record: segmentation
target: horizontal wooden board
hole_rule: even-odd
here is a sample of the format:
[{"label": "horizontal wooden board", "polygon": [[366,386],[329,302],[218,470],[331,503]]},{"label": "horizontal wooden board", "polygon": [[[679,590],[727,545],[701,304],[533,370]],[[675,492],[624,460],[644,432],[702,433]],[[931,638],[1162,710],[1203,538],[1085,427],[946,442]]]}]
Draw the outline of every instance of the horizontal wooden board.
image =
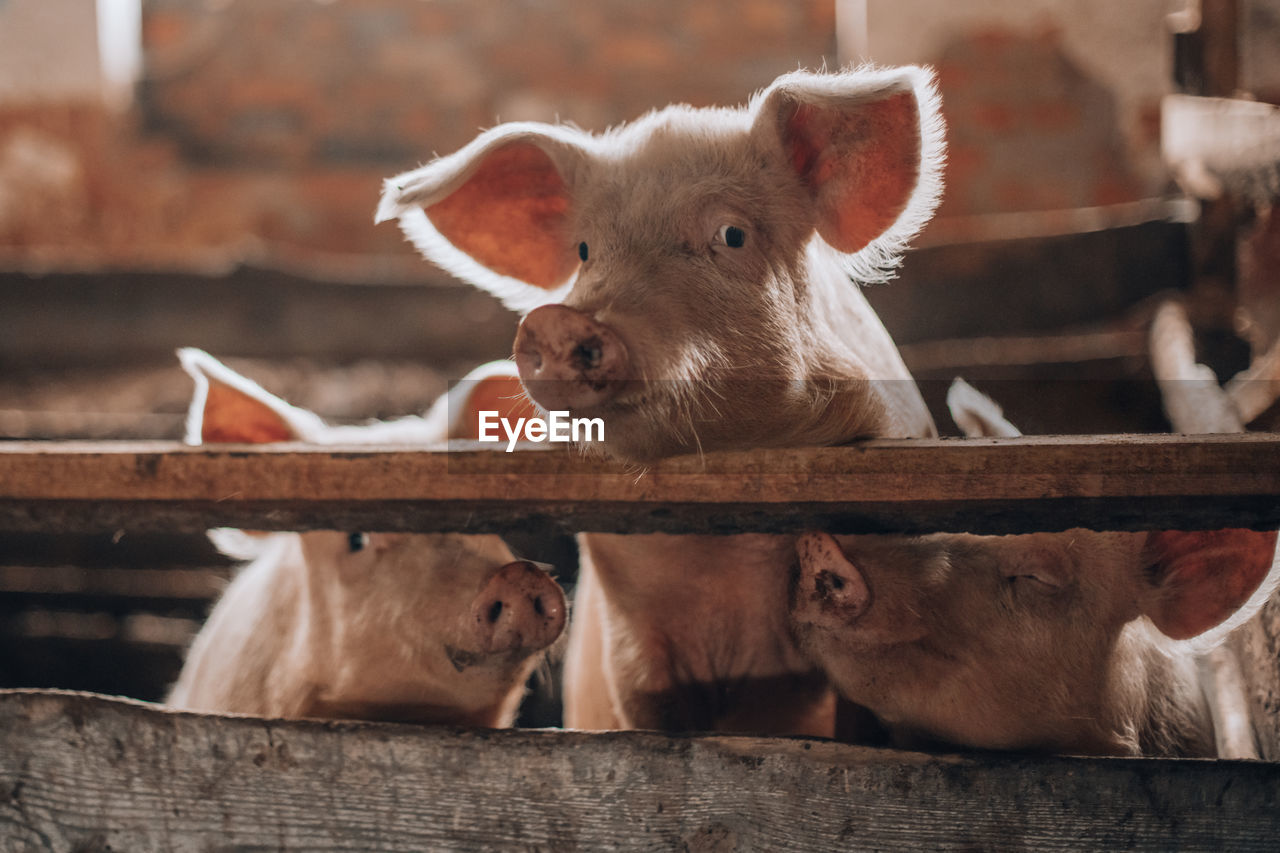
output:
[{"label": "horizontal wooden board", "polygon": [[[1158,292],[1187,289],[1190,279],[1187,224],[1159,220],[1084,232],[976,242],[909,250],[904,259],[899,278],[887,285],[864,289],[869,302],[899,345],[934,340],[1063,332],[1063,328],[1109,322]],[[1002,214],[998,231],[1016,234],[1021,213]],[[944,229],[962,224],[941,219],[935,224]]]},{"label": "horizontal wooden board", "polygon": [[[217,276],[175,271],[55,272],[40,275],[0,270],[0,362],[10,367],[65,367],[149,363],[175,365],[172,352],[178,347],[195,346],[223,356],[264,357],[281,360],[300,356],[348,361],[407,358],[438,366],[508,357],[518,318],[492,297],[470,286],[449,281],[424,263],[415,263],[418,275],[411,281],[385,285],[362,283],[356,274],[329,266],[330,280],[264,268],[241,267]],[[379,259],[364,258],[359,265],[365,276],[382,281]]]},{"label": "horizontal wooden board", "polygon": [[987,755],[930,755],[854,747],[821,740],[709,736],[670,736],[641,732],[492,731],[354,723],[294,722],[177,713],[142,704],[80,693],[0,691],[0,848],[7,850],[195,851],[199,850],[368,851],[531,849],[542,850],[982,850],[995,849],[1272,850],[1280,831],[1280,765],[1262,762],[1046,758]]},{"label": "horizontal wooden board", "polygon": [[[518,318],[482,291],[448,280],[427,263],[400,256],[364,256],[344,265],[326,257],[320,265],[284,268],[242,267],[206,275],[174,270],[0,272],[0,362],[15,367],[167,363],[176,347],[196,345],[220,356],[419,359],[439,366],[508,356]],[[867,296],[899,344],[933,339],[1058,331],[1064,325],[1098,322],[1116,316],[1157,291],[1187,287],[1186,224],[1169,220],[1183,215],[1174,204],[1151,200],[1107,207],[937,220],[905,259],[899,278],[891,286],[867,288]],[[943,238],[953,245],[927,245]]]},{"label": "horizontal wooden board", "polygon": [[90,568],[78,566],[37,566],[0,564],[0,618],[32,608],[79,611],[124,615],[139,611],[204,618],[211,602],[225,588],[231,572],[228,567]]},{"label": "horizontal wooden board", "polygon": [[304,445],[189,447],[167,442],[40,443],[0,443],[0,529],[197,529],[222,525],[269,529],[444,529],[478,531],[551,526],[568,530],[699,532],[776,531],[814,525],[852,532],[959,530],[994,533],[1084,526],[1102,529],[1280,527],[1280,434],[1252,434],[1229,436],[1063,436],[998,439],[876,440],[838,448],[812,448],[674,458],[643,470],[557,450],[505,453],[475,448],[432,452],[410,449],[326,448]]}]

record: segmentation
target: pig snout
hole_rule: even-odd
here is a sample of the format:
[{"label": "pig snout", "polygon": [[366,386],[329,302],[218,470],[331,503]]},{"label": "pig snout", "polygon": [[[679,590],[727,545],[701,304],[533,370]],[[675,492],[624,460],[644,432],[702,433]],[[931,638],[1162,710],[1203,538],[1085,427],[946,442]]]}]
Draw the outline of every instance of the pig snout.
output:
[{"label": "pig snout", "polygon": [[566,607],[562,591],[552,578],[531,562],[515,561],[502,567],[486,583],[472,605],[472,624],[478,649],[484,653],[495,653],[523,650],[536,651],[549,645],[559,636],[565,625]]},{"label": "pig snout", "polygon": [[578,410],[602,404],[617,395],[628,367],[628,354],[623,341],[612,329],[580,311],[563,305],[545,305],[532,310],[521,322],[514,342],[513,351],[521,380],[531,397],[547,410]]},{"label": "pig snout", "polygon": [[795,596],[795,608],[798,616],[805,621],[833,627],[852,622],[864,614],[870,603],[870,591],[863,575],[847,558],[834,538],[827,533],[804,533],[797,539],[796,550],[799,563],[799,578]]}]

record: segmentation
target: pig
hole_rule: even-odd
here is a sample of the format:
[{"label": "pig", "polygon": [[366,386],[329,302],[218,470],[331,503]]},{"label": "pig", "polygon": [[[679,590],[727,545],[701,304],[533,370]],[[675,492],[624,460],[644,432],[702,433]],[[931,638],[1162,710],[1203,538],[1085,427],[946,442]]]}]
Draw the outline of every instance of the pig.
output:
[{"label": "pig", "polygon": [[782,76],[741,109],[702,109],[674,105],[598,136],[569,127],[523,122],[498,125],[453,154],[387,180],[376,220],[398,218],[405,233],[429,259],[525,313],[513,349],[524,386],[542,407],[605,420],[604,451],[637,462],[698,450],[838,443],[859,435],[931,435],[933,422],[891,339],[851,278],[864,283],[886,280],[908,242],[930,218],[941,193],[943,130],[930,72],[917,67],[823,73],[796,72]]},{"label": "pig", "polygon": [[[801,534],[796,543],[798,563],[791,592],[792,619],[798,640],[846,699],[873,712],[899,747],[937,746],[1110,755],[1209,756],[1217,754],[1213,717],[1199,679],[1197,658],[1262,605],[1280,580],[1276,533],[1245,530],[1134,533],[1076,530],[995,537],[948,533],[919,536]],[[988,398],[957,382],[947,397],[955,420],[971,435],[1007,436],[1019,434]]]},{"label": "pig", "polygon": [[[512,724],[529,675],[565,626],[566,604],[560,587],[537,565],[517,559],[498,536],[321,531],[260,534],[218,529],[210,537],[229,556],[253,561],[236,575],[193,643],[182,672],[167,701],[173,708],[290,718],[324,717],[501,727]],[[519,383],[492,365],[478,370],[435,405],[426,417],[359,426],[329,427],[313,413],[291,406],[197,349],[183,349],[179,358],[197,384],[187,423],[187,443],[301,441],[319,444],[429,442],[473,434],[475,405],[507,412],[528,405],[512,395]]]},{"label": "pig", "polygon": [[[541,408],[603,419],[606,433],[597,451],[639,464],[681,453],[777,446],[837,444],[862,436],[931,436],[935,425],[892,340],[857,286],[889,279],[906,245],[930,218],[941,193],[945,141],[931,71],[918,67],[863,68],[835,73],[796,72],[782,76],[739,109],[668,107],[600,135],[533,122],[499,124],[457,152],[386,181],[376,220],[394,219],[428,259],[525,313],[512,348],[522,383]],[[788,537],[619,536],[581,535],[582,565],[565,665],[565,722],[572,727],[830,734],[835,695],[796,647],[787,626],[785,584],[794,546]]]}]

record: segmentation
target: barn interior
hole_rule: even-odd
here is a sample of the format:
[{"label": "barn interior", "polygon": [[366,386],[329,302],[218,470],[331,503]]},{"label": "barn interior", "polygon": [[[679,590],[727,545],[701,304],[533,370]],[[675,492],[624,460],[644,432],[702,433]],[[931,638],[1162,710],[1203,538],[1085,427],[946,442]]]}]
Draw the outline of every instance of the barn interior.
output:
[{"label": "barn interior", "polygon": [[[1197,357],[1226,383],[1280,337],[1280,224],[1273,213],[1280,120],[1273,111],[1251,125],[1235,111],[1280,102],[1280,4],[1272,0],[1088,0],[803,0],[524,2],[498,6],[452,0],[9,0],[0,3],[0,440],[180,439],[192,385],[173,356],[177,347],[201,347],[282,397],[340,424],[418,413],[476,363],[508,356],[518,317],[498,302],[420,259],[392,223],[372,223],[382,179],[456,149],[499,120],[567,121],[599,131],[671,102],[733,105],[795,67],[920,63],[936,68],[948,130],[947,188],[938,214],[914,243],[895,281],[867,292],[921,386],[942,432],[956,435],[942,401],[951,378],[962,376],[997,399],[1027,435],[1169,432],[1149,362],[1147,328],[1158,303],[1181,299],[1196,331]],[[199,534],[120,531],[105,534],[0,532],[0,687],[59,687],[159,701],[178,674],[186,647],[235,567]],[[518,542],[521,554],[553,564],[568,588],[576,571],[572,538],[560,535]],[[520,722],[556,726],[555,686],[541,679]],[[1217,138],[1191,140],[1207,99],[1218,99]],[[1280,430],[1275,406],[1252,422],[1251,429]]]}]

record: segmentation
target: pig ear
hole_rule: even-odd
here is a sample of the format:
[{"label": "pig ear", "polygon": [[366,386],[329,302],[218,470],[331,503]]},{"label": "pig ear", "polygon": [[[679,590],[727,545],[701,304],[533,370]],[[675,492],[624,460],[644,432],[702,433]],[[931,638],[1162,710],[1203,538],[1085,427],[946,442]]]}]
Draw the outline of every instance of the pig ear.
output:
[{"label": "pig ear", "polygon": [[323,423],[314,414],[292,406],[267,392],[255,383],[231,370],[203,351],[186,347],[177,352],[183,367],[197,384],[188,412],[185,441],[195,446],[204,443],[258,443],[299,440],[315,441],[324,429]]},{"label": "pig ear", "polygon": [[511,123],[489,130],[458,152],[386,181],[375,222],[398,218],[407,237],[429,259],[451,273],[498,296],[513,310],[524,311],[557,299],[578,268],[577,240],[571,232],[572,180],[584,162],[589,136],[569,128],[533,123]]},{"label": "pig ear", "polygon": [[909,66],[889,69],[861,68],[837,74],[791,73],[780,78],[757,99],[752,133],[766,145],[778,147],[811,199],[818,235],[846,257],[852,275],[863,281],[883,281],[890,277],[906,244],[931,217],[940,197],[945,150],[944,131],[931,71]]},{"label": "pig ear", "polygon": [[946,401],[953,420],[967,437],[1015,437],[1021,435],[1020,431],[1005,418],[1000,407],[989,397],[978,391],[963,380],[957,377],[948,390]]},{"label": "pig ear", "polygon": [[209,529],[206,534],[209,540],[220,553],[235,560],[252,561],[263,555],[280,540],[291,535],[267,531],[249,531],[230,528]]},{"label": "pig ear", "polygon": [[442,419],[447,425],[447,438],[475,440],[479,438],[479,414],[483,411],[496,412],[498,417],[513,420],[538,415],[538,410],[526,393],[520,381],[516,367],[511,361],[493,361],[477,367],[455,385],[444,398],[437,401],[427,419],[435,423]]},{"label": "pig ear", "polygon": [[1149,534],[1146,541],[1145,564],[1149,566],[1148,577],[1153,586],[1142,609],[1161,632],[1174,639],[1182,640],[1200,636],[1214,628],[1214,640],[1249,618],[1269,597],[1280,577],[1276,559],[1277,533],[1231,529],[1216,531],[1162,531]]}]

